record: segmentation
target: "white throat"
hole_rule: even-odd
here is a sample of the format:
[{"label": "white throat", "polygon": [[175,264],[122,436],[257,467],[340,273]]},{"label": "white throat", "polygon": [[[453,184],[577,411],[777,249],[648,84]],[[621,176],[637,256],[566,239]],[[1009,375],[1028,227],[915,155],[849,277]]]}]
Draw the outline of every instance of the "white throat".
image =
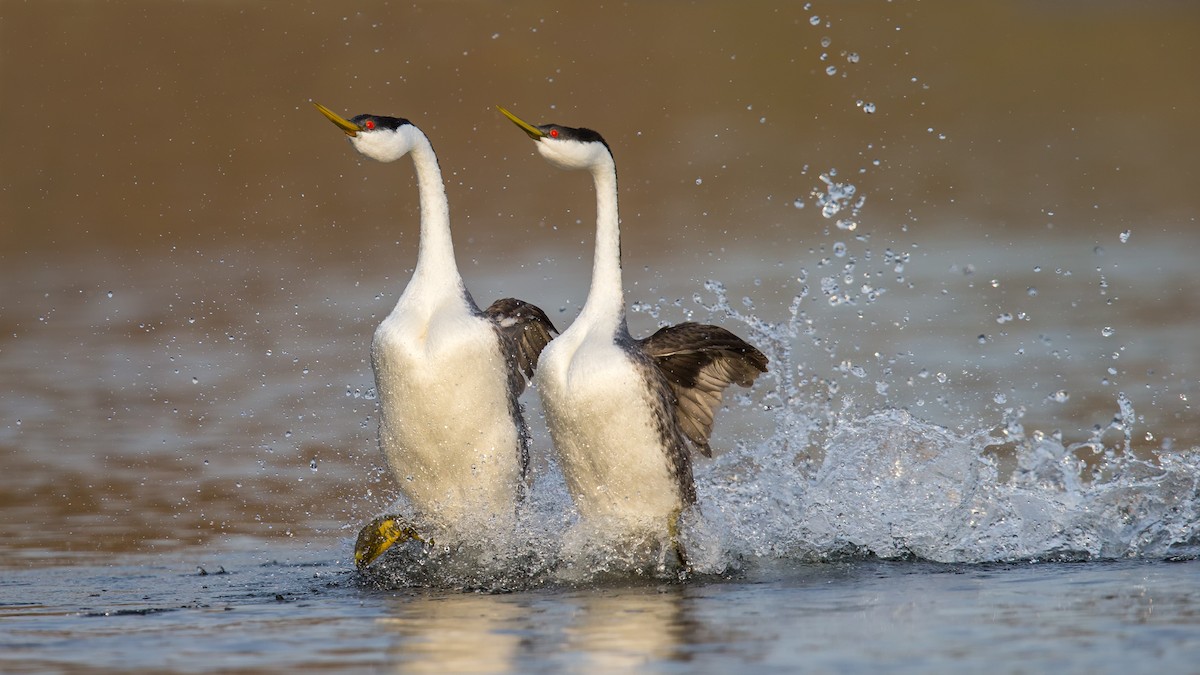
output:
[{"label": "white throat", "polygon": [[383,162],[395,161],[407,154],[411,156],[417,177],[420,205],[420,230],[417,263],[404,297],[423,297],[433,299],[446,294],[462,295],[464,287],[456,265],[450,228],[448,200],[436,156],[428,139],[417,127],[407,124],[394,131],[378,131],[362,133],[350,139],[357,150],[368,156]]},{"label": "white throat", "polygon": [[596,236],[591,284],[587,298],[576,323],[587,327],[614,333],[625,328],[625,318],[621,262],[617,182],[615,165],[606,151],[604,159],[591,167],[597,202],[597,215]]}]

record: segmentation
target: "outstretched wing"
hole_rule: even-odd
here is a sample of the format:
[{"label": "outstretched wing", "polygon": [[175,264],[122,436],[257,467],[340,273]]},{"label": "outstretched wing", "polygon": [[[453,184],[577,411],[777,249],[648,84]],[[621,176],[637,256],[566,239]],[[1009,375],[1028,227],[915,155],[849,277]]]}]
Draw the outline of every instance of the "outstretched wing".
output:
[{"label": "outstretched wing", "polygon": [[519,371],[525,378],[519,378],[518,394],[524,390],[525,381],[532,378],[541,351],[558,332],[544,312],[536,306],[514,298],[504,298],[495,301],[482,312],[496,325],[501,338]]},{"label": "outstretched wing", "polygon": [[641,348],[655,363],[667,379],[676,398],[676,415],[680,429],[699,451],[706,456],[711,456],[711,449],[708,444],[715,413],[721,402],[722,393],[731,383],[748,388],[760,374],[767,371],[768,359],[759,350],[730,332],[720,327],[687,322],[679,325],[664,327],[639,343]]}]

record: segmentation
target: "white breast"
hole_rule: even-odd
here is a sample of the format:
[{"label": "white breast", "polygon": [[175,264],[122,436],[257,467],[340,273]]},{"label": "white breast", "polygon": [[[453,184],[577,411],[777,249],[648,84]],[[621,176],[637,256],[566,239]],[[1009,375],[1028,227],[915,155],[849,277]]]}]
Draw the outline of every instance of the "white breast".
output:
[{"label": "white breast", "polygon": [[487,321],[466,311],[438,311],[425,321],[399,308],[378,327],[372,348],[381,407],[380,442],[388,465],[405,493],[423,517],[448,526],[469,519],[513,512],[521,482],[520,437],[510,410],[507,369],[493,329]]},{"label": "white breast", "polygon": [[604,519],[625,530],[660,530],[683,506],[677,479],[672,476],[649,389],[642,370],[610,338],[577,338],[568,331],[548,345],[541,358],[537,378],[546,418],[568,486],[584,518]]}]

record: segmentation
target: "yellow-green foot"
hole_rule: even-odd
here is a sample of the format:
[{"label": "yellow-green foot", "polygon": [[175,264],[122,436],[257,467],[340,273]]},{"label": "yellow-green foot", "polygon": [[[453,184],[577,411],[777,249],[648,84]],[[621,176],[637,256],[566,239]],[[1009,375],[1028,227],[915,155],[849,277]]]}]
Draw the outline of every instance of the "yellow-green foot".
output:
[{"label": "yellow-green foot", "polygon": [[383,515],[375,518],[360,530],[355,547],[355,563],[358,569],[364,569],[387,550],[397,544],[410,540],[425,541],[411,524],[400,515]]}]

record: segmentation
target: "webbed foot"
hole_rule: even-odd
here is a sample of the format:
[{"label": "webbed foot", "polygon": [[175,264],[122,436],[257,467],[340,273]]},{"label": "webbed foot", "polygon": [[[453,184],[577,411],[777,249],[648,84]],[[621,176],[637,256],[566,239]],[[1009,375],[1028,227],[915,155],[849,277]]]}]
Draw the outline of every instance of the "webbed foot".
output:
[{"label": "webbed foot", "polygon": [[671,514],[668,523],[668,531],[670,543],[677,560],[680,569],[685,576],[690,576],[692,569],[684,546],[679,537],[680,531],[680,519],[682,514],[682,510],[677,510]]},{"label": "webbed foot", "polygon": [[391,514],[376,517],[360,530],[355,546],[355,564],[358,569],[364,569],[387,550],[397,544],[410,540],[415,540],[429,544],[406,519],[398,515]]}]

